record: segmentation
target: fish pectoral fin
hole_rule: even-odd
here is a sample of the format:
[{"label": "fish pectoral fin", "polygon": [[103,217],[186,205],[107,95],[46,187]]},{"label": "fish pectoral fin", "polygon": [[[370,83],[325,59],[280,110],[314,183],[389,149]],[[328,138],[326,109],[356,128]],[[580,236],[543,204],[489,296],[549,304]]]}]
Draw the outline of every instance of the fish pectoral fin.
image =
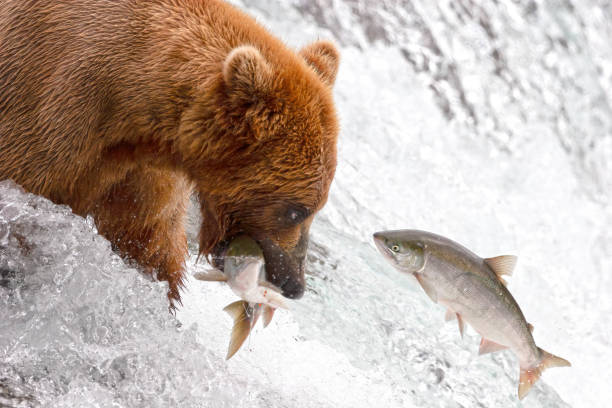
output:
[{"label": "fish pectoral fin", "polygon": [[503,275],[511,276],[517,261],[517,257],[512,255],[504,255],[491,258],[485,258],[484,261],[493,271],[501,282],[506,286],[506,281],[500,277]]},{"label": "fish pectoral fin", "polygon": [[437,303],[438,301],[437,293],[435,289],[427,282],[427,280],[422,277],[420,273],[415,273],[414,275],[419,283],[420,285],[428,296],[434,303]]},{"label": "fish pectoral fin", "polygon": [[508,347],[497,343],[482,337],[479,349],[479,355],[500,351],[508,348]]},{"label": "fish pectoral fin", "polygon": [[265,329],[268,326],[272,320],[276,309],[268,306],[263,306],[263,324]]},{"label": "fish pectoral fin", "polygon": [[463,339],[464,335],[465,325],[463,320],[460,314],[457,313],[456,316],[457,318],[459,331],[462,339]]},{"label": "fish pectoral fin", "polygon": [[257,306],[251,307],[247,301],[240,300],[227,305],[223,310],[226,312],[233,318],[234,322],[230,339],[226,360],[230,359],[240,348],[249,335],[261,312],[261,308]]},{"label": "fish pectoral fin", "polygon": [[193,274],[194,278],[203,281],[209,281],[226,282],[227,278],[225,274],[219,270],[217,269],[213,269],[206,272],[197,272]]},{"label": "fish pectoral fin", "polygon": [[447,322],[455,319],[456,317],[456,313],[450,309],[447,309],[446,312],[445,317],[445,321]]}]

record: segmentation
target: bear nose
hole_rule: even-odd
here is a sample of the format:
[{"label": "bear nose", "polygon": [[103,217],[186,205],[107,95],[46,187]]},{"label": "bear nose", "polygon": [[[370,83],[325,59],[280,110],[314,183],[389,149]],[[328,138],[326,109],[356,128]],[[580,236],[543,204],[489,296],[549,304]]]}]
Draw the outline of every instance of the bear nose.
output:
[{"label": "bear nose", "polygon": [[293,278],[289,278],[281,287],[282,291],[282,295],[288,298],[293,299],[298,299],[302,297],[304,293],[305,289],[305,284],[300,280]]}]

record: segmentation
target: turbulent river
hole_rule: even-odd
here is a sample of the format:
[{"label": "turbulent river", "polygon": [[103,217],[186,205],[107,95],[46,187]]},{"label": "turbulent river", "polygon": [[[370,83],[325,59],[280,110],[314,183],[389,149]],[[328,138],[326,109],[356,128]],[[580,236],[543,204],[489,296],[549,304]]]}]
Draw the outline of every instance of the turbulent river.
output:
[{"label": "turbulent river", "polygon": [[[24,192],[9,181],[0,182],[0,406],[99,407],[563,407],[604,407],[612,398],[609,383],[612,373],[612,140],[612,4],[603,0],[490,0],[395,0],[247,0],[237,3],[295,48],[317,38],[334,38],[343,54],[335,92],[342,128],[339,143],[339,164],[328,204],[313,223],[308,261],[308,292],[293,312],[279,311],[268,329],[257,328],[234,359],[224,361],[232,321],[221,309],[235,298],[225,285],[189,280],[176,318],[168,314],[165,284],[149,280],[114,254],[91,220],[73,215],[70,210]],[[537,345],[572,362],[573,367],[549,369],[522,403],[517,400],[518,361],[510,350],[478,357],[479,336],[470,328],[462,340],[454,323],[444,323],[444,309],[431,302],[411,278],[395,272],[377,253],[370,238],[373,231],[400,228],[425,229],[453,238],[483,257],[512,253],[520,257],[509,287],[534,330]],[[192,241],[189,274],[206,267],[195,263],[196,246]]]}]

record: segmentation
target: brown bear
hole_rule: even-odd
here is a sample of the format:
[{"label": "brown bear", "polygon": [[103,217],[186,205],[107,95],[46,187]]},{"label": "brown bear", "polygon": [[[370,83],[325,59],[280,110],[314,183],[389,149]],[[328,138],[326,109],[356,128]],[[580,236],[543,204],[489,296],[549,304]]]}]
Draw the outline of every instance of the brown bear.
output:
[{"label": "brown bear", "polygon": [[203,218],[200,235],[200,252],[220,265],[227,242],[238,234],[249,234],[264,250],[268,280],[282,289],[285,296],[299,298],[304,290],[304,263],[312,216],[325,204],[335,170],[338,126],[331,90],[338,68],[339,54],[331,42],[318,41],[294,53],[245,13],[219,0],[67,0],[39,1],[5,0],[0,8],[0,179],[12,179],[28,190],[69,206],[80,215],[92,214],[99,230],[123,256],[139,263],[145,270],[168,282],[170,301],[179,301],[187,247],[183,221],[191,192],[198,194]]}]

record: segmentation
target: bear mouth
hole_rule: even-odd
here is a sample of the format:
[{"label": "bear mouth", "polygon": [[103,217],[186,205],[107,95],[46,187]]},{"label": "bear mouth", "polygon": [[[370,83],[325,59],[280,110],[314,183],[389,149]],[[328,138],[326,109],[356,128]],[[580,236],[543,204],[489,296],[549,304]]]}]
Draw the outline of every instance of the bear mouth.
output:
[{"label": "bear mouth", "polygon": [[219,270],[224,271],[224,263],[226,254],[229,247],[230,240],[223,240],[217,244],[213,249],[210,255],[210,262],[213,267]]},{"label": "bear mouth", "polygon": [[[297,299],[301,298],[305,290],[304,271],[304,264],[296,259],[295,255],[287,252],[282,249],[275,243],[269,240],[256,241],[262,247],[266,268],[265,280],[270,283],[281,289],[283,296],[293,299]],[[215,268],[225,273],[224,266],[225,260],[232,238],[225,238],[215,245],[209,255],[209,263]],[[303,241],[301,246],[306,247]]]}]

